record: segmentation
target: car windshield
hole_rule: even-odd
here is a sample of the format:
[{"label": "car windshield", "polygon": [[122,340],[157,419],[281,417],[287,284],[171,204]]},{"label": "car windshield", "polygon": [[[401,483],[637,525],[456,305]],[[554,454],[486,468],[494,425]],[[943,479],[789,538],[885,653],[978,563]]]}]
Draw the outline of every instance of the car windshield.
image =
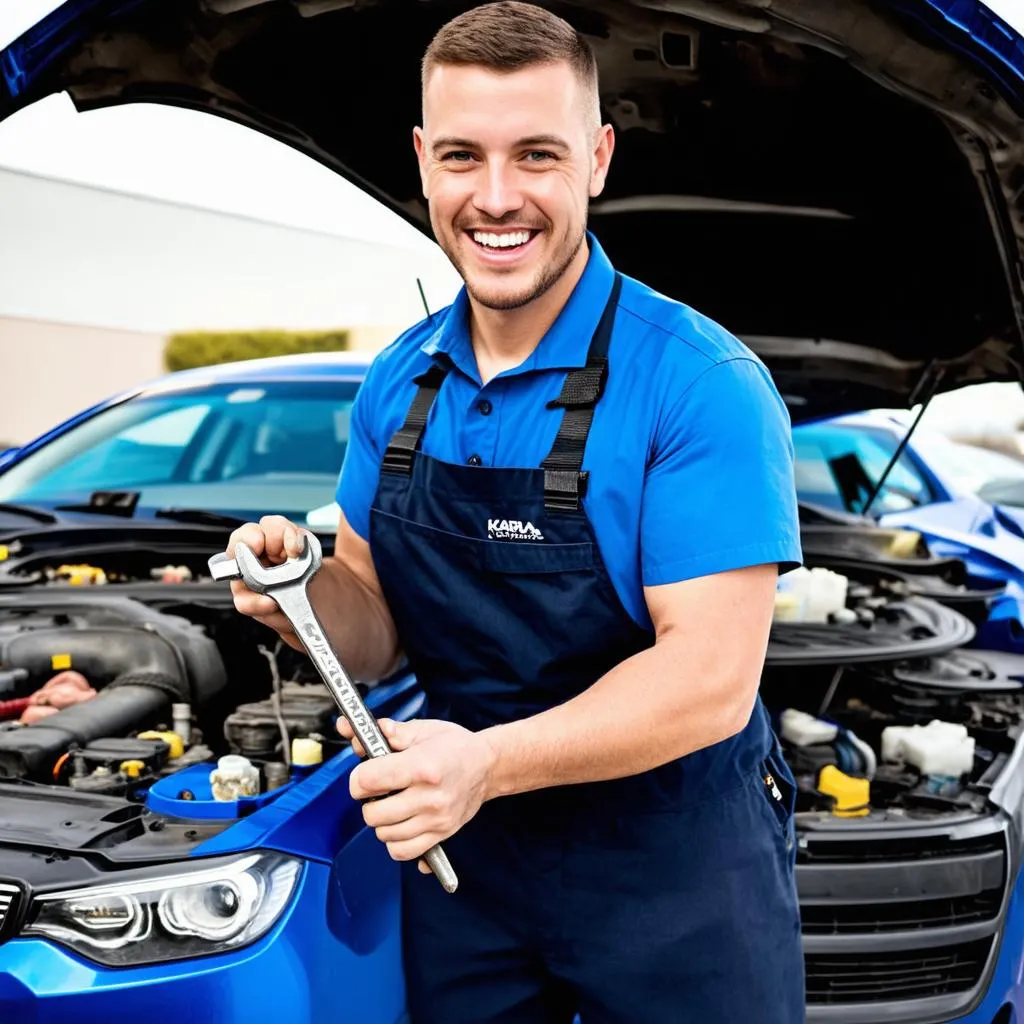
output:
[{"label": "car windshield", "polygon": [[[795,472],[798,495],[802,501],[841,511],[859,513],[887,467],[898,444],[898,438],[890,432],[832,422],[798,425],[793,431],[796,461]],[[907,452],[902,452],[871,508],[874,515],[903,511],[934,501],[934,496],[929,485]]]},{"label": "car windshield", "polygon": [[137,515],[168,508],[197,509],[252,520],[266,514],[281,514],[310,526],[333,530],[337,520],[335,491],[347,443],[351,410],[358,381],[270,381],[253,384],[222,383],[139,396],[92,416],[9,468],[0,478],[0,502],[49,506],[86,503],[95,491],[138,491]]}]

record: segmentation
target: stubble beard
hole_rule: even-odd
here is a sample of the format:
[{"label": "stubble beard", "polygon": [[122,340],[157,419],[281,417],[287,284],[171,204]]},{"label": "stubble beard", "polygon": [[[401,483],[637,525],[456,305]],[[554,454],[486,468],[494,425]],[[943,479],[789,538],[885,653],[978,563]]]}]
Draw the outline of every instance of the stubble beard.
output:
[{"label": "stubble beard", "polygon": [[574,241],[561,244],[550,261],[541,267],[534,281],[523,291],[516,295],[489,295],[474,288],[467,277],[464,262],[460,260],[455,243],[439,242],[440,246],[466,285],[467,292],[474,301],[485,308],[501,311],[509,311],[521,308],[543,295],[563,276],[578,254],[584,242],[586,229],[584,224]]}]

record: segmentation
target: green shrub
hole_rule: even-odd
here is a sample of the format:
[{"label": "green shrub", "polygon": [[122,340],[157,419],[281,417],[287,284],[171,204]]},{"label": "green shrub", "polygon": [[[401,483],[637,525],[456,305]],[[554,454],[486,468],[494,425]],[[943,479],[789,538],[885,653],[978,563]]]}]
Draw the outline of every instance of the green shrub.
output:
[{"label": "green shrub", "polygon": [[254,330],[230,332],[182,332],[170,336],[164,349],[164,362],[168,372],[196,367],[256,358],[312,352],[342,351],[348,348],[349,335],[347,330],[319,331]]}]

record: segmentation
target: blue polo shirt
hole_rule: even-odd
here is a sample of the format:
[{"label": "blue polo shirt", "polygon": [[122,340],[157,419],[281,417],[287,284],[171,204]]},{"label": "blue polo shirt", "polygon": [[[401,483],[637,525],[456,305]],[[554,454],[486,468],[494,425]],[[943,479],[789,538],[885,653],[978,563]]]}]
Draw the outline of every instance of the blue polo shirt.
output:
[{"label": "blue polo shirt", "polygon": [[[642,589],[757,564],[776,563],[786,572],[801,562],[789,414],[763,364],[745,345],[707,317],[625,276],[609,349],[608,383],[595,411],[583,465],[590,475],[584,506],[611,579],[626,610],[642,627],[652,626]],[[356,397],[337,499],[351,527],[368,540],[369,510],[377,488],[383,451],[406,415],[417,388],[412,379],[429,368],[435,353],[446,353],[453,365],[431,409],[421,451],[438,460],[489,467],[538,467],[552,446],[563,412],[545,405],[558,395],[568,369],[585,365],[588,348],[613,283],[614,268],[591,234],[588,263],[565,308],[525,362],[482,385],[468,331],[468,299],[464,287],[452,305],[411,328],[375,358]]]}]

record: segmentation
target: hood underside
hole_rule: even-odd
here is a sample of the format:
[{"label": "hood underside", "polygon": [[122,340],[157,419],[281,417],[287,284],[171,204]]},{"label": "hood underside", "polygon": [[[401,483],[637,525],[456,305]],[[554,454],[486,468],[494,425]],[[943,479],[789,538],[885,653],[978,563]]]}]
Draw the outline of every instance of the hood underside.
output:
[{"label": "hood underside", "polygon": [[[939,14],[930,1],[821,3],[816,0],[600,0],[547,5],[587,34],[599,59],[604,116],[617,130],[617,148],[606,192],[592,205],[590,225],[619,269],[705,312],[744,340],[767,361],[796,418],[867,407],[906,405],[935,389],[1022,378],[1021,243],[1024,238],[1024,141],[1021,79]],[[66,90],[81,110],[134,101],[171,103],[229,117],[272,135],[328,165],[431,234],[409,135],[419,119],[419,60],[435,30],[469,4],[388,0],[198,0],[79,1],[66,4],[1,55],[0,118],[54,91]]]}]

